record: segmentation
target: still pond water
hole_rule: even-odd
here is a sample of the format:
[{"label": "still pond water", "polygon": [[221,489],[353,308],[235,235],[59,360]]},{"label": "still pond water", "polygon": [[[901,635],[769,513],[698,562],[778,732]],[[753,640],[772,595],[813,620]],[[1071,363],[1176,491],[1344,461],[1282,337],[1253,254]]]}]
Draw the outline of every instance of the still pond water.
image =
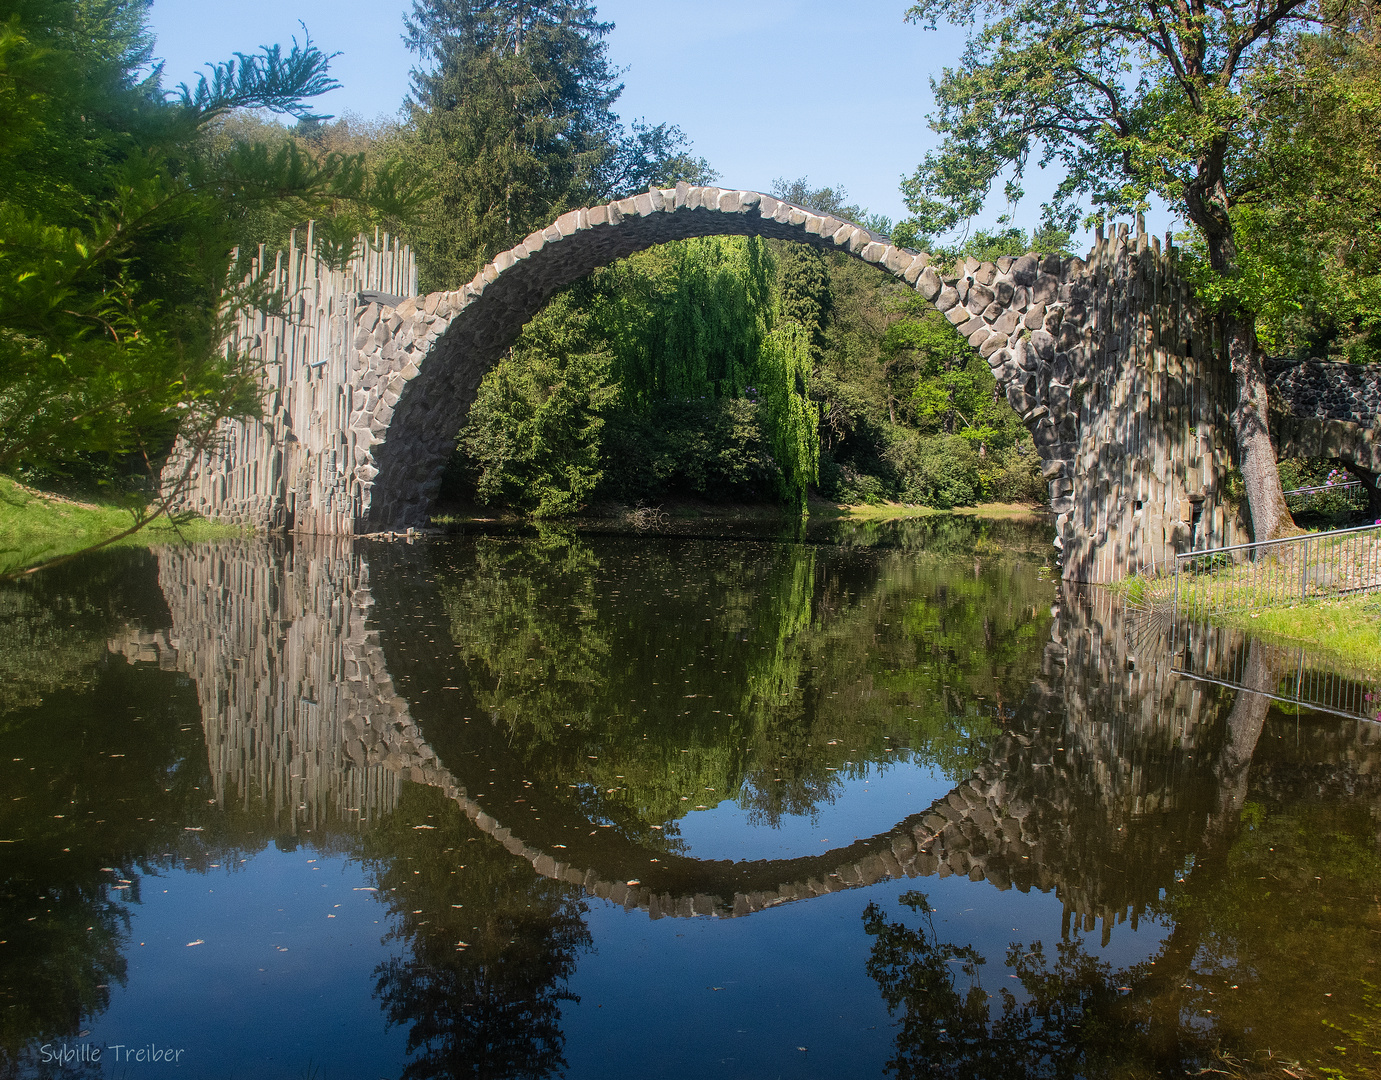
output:
[{"label": "still pond water", "polygon": [[1176,627],[1060,587],[1044,528],[941,517],[887,526],[840,525],[802,540],[539,533],[332,546],[240,542],[108,553],[0,591],[0,1076],[392,1077],[622,1077],[1139,1076],[1192,1074],[1227,1056],[1353,1069],[1381,1039],[1374,983],[1381,980],[1381,747],[1373,702],[1353,685],[1333,713],[1282,702],[1308,663],[1227,632]]}]

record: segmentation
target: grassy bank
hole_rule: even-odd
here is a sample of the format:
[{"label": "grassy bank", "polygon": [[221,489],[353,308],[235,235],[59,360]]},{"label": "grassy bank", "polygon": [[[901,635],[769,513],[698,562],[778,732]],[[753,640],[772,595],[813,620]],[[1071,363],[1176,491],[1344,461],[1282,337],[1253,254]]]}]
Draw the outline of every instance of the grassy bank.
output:
[{"label": "grassy bank", "polygon": [[1240,628],[1279,643],[1304,645],[1312,652],[1329,654],[1353,669],[1381,675],[1381,595],[1368,595],[1307,602],[1288,607],[1267,609],[1256,612],[1237,611],[1215,615],[1210,620],[1221,625]]},{"label": "grassy bank", "polygon": [[[929,507],[891,502],[848,504],[812,499],[807,508],[809,518],[819,520],[887,521],[951,514],[992,519],[1038,521],[1048,513],[1043,507],[1021,504],[995,503],[941,510]],[[739,504],[668,500],[654,508],[644,508],[644,514],[656,513],[659,520],[719,522],[779,522],[795,519],[795,511],[781,504],[771,503]],[[442,508],[430,521],[440,528],[469,524],[517,524],[529,522],[529,517],[510,510],[469,505],[453,505]],[[568,520],[577,524],[590,521],[632,521],[639,509],[613,505],[593,507]]]},{"label": "grassy bank", "polygon": [[[130,528],[134,521],[131,510],[117,505],[82,502],[33,490],[5,477],[0,477],[0,573],[10,572],[95,545]],[[242,529],[197,520],[173,526],[166,518],[161,518],[116,543],[146,545],[188,540],[202,540],[242,535]]]}]

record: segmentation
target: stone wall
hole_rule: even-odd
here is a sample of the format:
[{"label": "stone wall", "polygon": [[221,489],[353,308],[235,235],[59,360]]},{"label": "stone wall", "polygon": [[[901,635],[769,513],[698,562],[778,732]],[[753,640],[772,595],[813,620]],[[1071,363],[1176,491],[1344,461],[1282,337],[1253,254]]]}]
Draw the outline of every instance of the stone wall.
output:
[{"label": "stone wall", "polygon": [[1359,472],[1370,490],[1372,511],[1381,516],[1381,385],[1381,365],[1357,365],[1316,360],[1294,361],[1267,361],[1272,408],[1272,435],[1279,458],[1294,457],[1337,459]]},{"label": "stone wall", "polygon": [[298,248],[294,231],[287,249],[270,258],[261,245],[245,284],[258,280],[287,299],[278,313],[242,311],[224,344],[227,352],[247,354],[263,366],[260,419],[221,423],[213,443],[201,454],[179,442],[163,472],[163,490],[175,510],[193,511],[213,520],[251,526],[258,530],[289,530],[322,535],[348,535],[354,530],[358,493],[352,473],[356,439],[348,424],[360,388],[348,375],[354,356],[353,335],[360,311],[382,298],[392,303],[416,292],[417,270],[409,250],[392,242],[388,234],[357,237],[357,253],[340,272],[316,260],[313,233],[309,226],[304,248]]}]

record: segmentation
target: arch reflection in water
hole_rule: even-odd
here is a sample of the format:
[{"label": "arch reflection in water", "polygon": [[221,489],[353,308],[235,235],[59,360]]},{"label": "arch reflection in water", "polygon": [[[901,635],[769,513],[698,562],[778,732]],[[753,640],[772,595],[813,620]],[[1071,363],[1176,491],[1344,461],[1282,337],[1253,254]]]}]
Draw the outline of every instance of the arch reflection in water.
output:
[{"label": "arch reflection in water", "polygon": [[[1188,841],[1207,826],[1226,829],[1245,799],[1245,776],[1266,710],[1175,674],[1186,655],[1169,638],[1149,640],[1112,599],[1067,592],[1051,618],[1035,602],[1039,578],[1000,567],[985,577],[928,581],[923,556],[908,575],[880,564],[899,555],[843,558],[809,547],[681,541],[672,548],[555,536],[537,542],[495,537],[461,545],[283,550],[247,543],[163,551],[159,578],[173,617],[174,663],[195,676],[204,711],[208,750],[221,791],[260,789],[266,798],[306,813],[376,814],[397,804],[396,776],[437,788],[476,824],[539,873],[653,915],[739,915],[896,876],[958,873],[1005,888],[1054,890],[1084,924],[1138,916],[1175,875]],[[677,822],[702,799],[743,802],[766,824],[825,804],[846,776],[919,755],[941,763],[954,789],[867,837],[806,858],[733,861],[699,859],[677,840]],[[1241,661],[1251,650],[1237,632],[1204,630],[1195,637],[1196,668]],[[878,629],[887,670],[868,670]],[[895,606],[900,628],[890,643],[883,616]]]},{"label": "arch reflection in water", "polygon": [[[218,799],[266,802],[284,830],[348,822],[407,946],[377,972],[376,990],[391,1021],[409,1026],[413,1075],[549,1075],[563,1070],[571,984],[591,939],[583,894],[660,915],[745,915],[899,877],[971,879],[976,889],[1051,891],[1063,901],[1066,931],[1060,943],[1031,941],[1008,958],[1020,986],[1009,1012],[968,1002],[988,972],[971,943],[906,916],[881,901],[868,911],[869,971],[902,1022],[896,1062],[975,1062],[970,1049],[931,1034],[1042,1031],[1061,1068],[1115,1052],[1051,1021],[1055,1013],[1156,1029],[1127,1059],[1203,1061],[1219,1035],[1251,1050],[1263,1045],[1242,1011],[1219,1027],[1221,985],[1202,976],[1214,964],[1278,1014],[1288,975],[1264,936],[1232,929],[1243,910],[1319,961],[1308,985],[1336,975],[1339,947],[1283,924],[1302,898],[1273,883],[1282,912],[1267,914],[1244,889],[1243,867],[1329,880],[1335,915],[1316,923],[1356,952],[1368,931],[1341,891],[1363,896],[1375,834],[1377,747],[1363,724],[1292,725],[1262,696],[1176,676],[1185,643],[1102,598],[1061,593],[1031,565],[935,530],[914,550],[545,537],[320,548],[227,544],[160,552],[159,577],[172,627],[120,638],[119,650],[193,675]],[[866,779],[914,770],[915,803],[887,802],[861,840],[839,834],[822,855],[729,861],[701,857],[686,819],[732,805],[762,831],[854,799]],[[1232,670],[1240,684],[1279,688],[1270,657],[1234,632],[1202,630],[1193,640],[1193,670]],[[1095,954],[1119,921],[1153,920],[1157,962],[1117,966]],[[926,991],[943,975],[958,998]],[[1338,998],[1359,1009],[1355,980]],[[1299,1047],[1319,1044],[1297,1021]],[[1321,853],[1291,838],[1304,829]],[[472,842],[475,827],[500,843]]]}]

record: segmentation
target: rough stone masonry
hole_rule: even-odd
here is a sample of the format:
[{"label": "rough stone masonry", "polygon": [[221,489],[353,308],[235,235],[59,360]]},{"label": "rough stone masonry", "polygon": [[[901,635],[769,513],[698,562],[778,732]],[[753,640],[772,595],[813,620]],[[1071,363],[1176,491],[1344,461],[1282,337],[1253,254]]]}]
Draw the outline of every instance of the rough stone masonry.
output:
[{"label": "rough stone masonry", "polygon": [[757,192],[680,185],[565,214],[491,262],[459,289],[418,296],[407,249],[366,243],[344,274],[329,275],[307,250],[280,253],[275,271],[295,298],[292,311],[279,318],[247,317],[227,347],[261,349],[267,358],[265,421],[227,423],[220,442],[197,456],[183,447],[164,470],[165,486],[175,505],[217,519],[317,534],[358,534],[424,527],[456,439],[482,378],[557,290],[620,258],[663,242],[705,235],[757,235],[841,251],[878,266],[915,289],[950,321],[987,362],[1041,455],[1068,580],[1110,582],[1134,572],[1160,573],[1179,551],[1248,540],[1243,510],[1229,495],[1234,450],[1226,419],[1233,387],[1222,377],[1210,321],[1198,316],[1170,249],[1124,225],[1098,238],[1087,259],[1027,255],[946,267],[858,226]]}]

